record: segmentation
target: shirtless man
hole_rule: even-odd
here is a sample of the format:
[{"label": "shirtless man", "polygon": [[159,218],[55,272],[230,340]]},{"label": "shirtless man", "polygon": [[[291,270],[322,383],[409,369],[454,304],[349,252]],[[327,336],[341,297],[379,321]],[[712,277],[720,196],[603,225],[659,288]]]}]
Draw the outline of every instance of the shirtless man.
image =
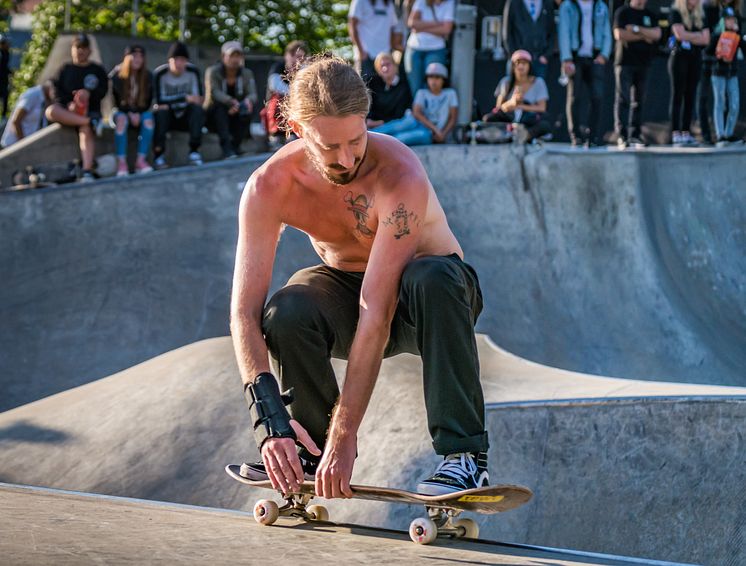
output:
[{"label": "shirtless man", "polygon": [[[351,497],[350,481],[357,452],[357,437],[383,358],[407,351],[422,356],[428,425],[435,451],[445,457],[433,474],[417,486],[421,493],[438,494],[487,485],[487,437],[474,327],[483,303],[476,274],[462,259],[463,254],[424,170],[414,153],[394,138],[366,131],[369,97],[363,81],[351,66],[336,58],[317,58],[295,74],[283,107],[284,117],[299,139],[286,145],[250,176],[240,203],[238,241],[231,312],[232,336],[262,461],[242,466],[242,474],[254,480],[270,480],[275,488],[288,493],[305,479],[315,480],[317,493],[326,498]],[[278,240],[285,224],[306,232],[324,264],[299,271],[265,305]],[[329,357],[348,359],[346,378],[340,395]],[[268,352],[274,358],[282,388],[294,388],[294,401],[282,393],[270,369]]]}]

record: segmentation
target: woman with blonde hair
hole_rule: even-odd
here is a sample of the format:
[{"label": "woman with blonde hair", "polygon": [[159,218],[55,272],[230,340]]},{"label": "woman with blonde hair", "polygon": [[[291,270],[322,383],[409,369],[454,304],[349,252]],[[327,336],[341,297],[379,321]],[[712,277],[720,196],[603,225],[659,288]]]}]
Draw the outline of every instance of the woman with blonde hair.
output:
[{"label": "woman with blonde hair", "polygon": [[668,68],[671,82],[671,119],[672,141],[675,146],[693,145],[696,143],[690,132],[697,86],[700,79],[702,64],[702,50],[710,42],[710,32],[705,23],[702,0],[675,0],[669,15],[671,34],[670,42],[672,49],[668,64]]},{"label": "woman with blonde hair", "polygon": [[115,130],[115,145],[118,162],[117,176],[125,176],[129,174],[127,159],[128,131],[131,127],[138,131],[138,145],[135,172],[144,173],[152,171],[152,167],[147,163],[146,158],[153,138],[154,118],[151,110],[153,94],[151,73],[147,69],[144,48],[138,44],[126,47],[123,61],[110,72],[109,77],[112,83],[112,91],[115,106],[112,113],[112,119]]}]

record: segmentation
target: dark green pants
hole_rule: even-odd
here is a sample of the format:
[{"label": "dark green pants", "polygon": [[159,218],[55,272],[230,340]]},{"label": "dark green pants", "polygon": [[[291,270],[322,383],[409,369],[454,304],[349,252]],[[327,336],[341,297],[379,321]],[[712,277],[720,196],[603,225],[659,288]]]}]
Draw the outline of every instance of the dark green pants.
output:
[{"label": "dark green pants", "polygon": [[[482,297],[475,271],[454,254],[446,257],[425,257],[412,260],[403,272],[398,303],[384,357],[406,352],[420,355],[423,362],[424,390],[429,429],[436,453],[443,455],[456,452],[486,451],[488,446],[474,326],[482,307]],[[361,286],[364,273],[347,272],[321,265],[299,271],[269,301],[264,312],[263,329],[269,350],[277,365],[282,387],[295,389],[295,400],[290,407],[291,415],[306,429],[317,444],[323,446],[330,420],[330,413],[340,393],[329,358],[347,359],[357,327]]]}]

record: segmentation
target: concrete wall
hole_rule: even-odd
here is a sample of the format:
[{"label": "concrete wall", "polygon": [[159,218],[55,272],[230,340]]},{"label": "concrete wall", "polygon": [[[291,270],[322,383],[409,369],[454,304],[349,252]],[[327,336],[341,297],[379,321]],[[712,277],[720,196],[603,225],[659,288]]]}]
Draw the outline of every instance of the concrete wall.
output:
[{"label": "concrete wall", "polygon": [[[510,147],[431,147],[418,151],[470,262],[480,272],[486,307],[477,328],[509,351],[544,364],[591,373],[630,378],[737,385],[746,383],[746,296],[742,274],[746,272],[746,202],[743,151],[654,153],[541,151],[524,155]],[[237,204],[244,181],[262,160],[263,156],[77,186],[0,195],[0,265],[4,283],[0,287],[0,372],[3,388],[1,410],[102,377],[173,348],[228,331],[228,309],[235,241]],[[283,236],[275,278],[278,286],[295,268],[318,261],[304,237],[290,230]]]}]

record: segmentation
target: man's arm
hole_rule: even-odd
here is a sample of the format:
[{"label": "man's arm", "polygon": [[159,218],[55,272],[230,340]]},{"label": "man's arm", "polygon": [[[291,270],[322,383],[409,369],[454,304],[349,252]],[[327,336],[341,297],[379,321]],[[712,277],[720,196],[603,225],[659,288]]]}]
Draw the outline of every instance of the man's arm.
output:
[{"label": "man's arm", "polygon": [[216,71],[214,67],[208,67],[205,73],[205,86],[207,91],[212,99],[219,103],[229,106],[233,105],[234,99],[222,90],[222,81],[218,79]]},{"label": "man's arm", "polygon": [[24,119],[28,112],[24,107],[20,107],[16,110],[14,118],[11,125],[16,133],[17,140],[21,140],[25,136],[22,125]]},{"label": "man's arm", "polygon": [[325,452],[316,474],[316,492],[326,498],[352,496],[349,485],[356,452],[358,430],[369,402],[379,371],[397,304],[402,273],[416,252],[428,204],[429,184],[423,168],[410,151],[409,171],[403,174],[399,171],[387,173],[388,178],[379,180],[379,187],[387,187],[375,196],[379,217],[377,231],[361,289],[359,322],[349,355],[346,377],[341,394],[332,416]]}]

